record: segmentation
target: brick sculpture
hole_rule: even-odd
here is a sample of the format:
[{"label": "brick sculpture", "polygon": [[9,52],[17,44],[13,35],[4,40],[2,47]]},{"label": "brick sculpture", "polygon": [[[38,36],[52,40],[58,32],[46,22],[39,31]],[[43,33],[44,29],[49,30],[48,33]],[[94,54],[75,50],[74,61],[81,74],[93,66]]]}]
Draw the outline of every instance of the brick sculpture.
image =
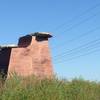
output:
[{"label": "brick sculpture", "polygon": [[[4,58],[2,62],[1,60],[0,62],[0,66],[3,66],[1,67],[0,68],[0,69],[4,69],[7,74],[8,72],[8,75],[13,72],[19,75],[24,76],[28,76],[33,75],[42,77],[46,76],[47,77],[51,77],[53,75],[53,71],[52,66],[50,54],[48,43],[48,38],[49,38],[53,37],[48,33],[44,32],[37,32],[32,34],[31,34],[21,37],[19,40],[18,46],[14,46],[2,47],[0,53],[1,53],[0,58],[0,61],[1,59],[3,56]],[[2,64],[4,63],[6,62],[6,64]],[[6,55],[7,57],[7,58],[5,57]],[[3,67],[4,65],[5,67],[5,68]],[[4,50],[5,48],[5,52]]]}]

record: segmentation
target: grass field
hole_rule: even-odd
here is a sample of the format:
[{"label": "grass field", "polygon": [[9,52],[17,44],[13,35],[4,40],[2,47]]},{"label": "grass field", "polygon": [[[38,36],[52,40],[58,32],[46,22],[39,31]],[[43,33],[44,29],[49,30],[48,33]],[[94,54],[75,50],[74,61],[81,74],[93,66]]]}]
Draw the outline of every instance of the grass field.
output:
[{"label": "grass field", "polygon": [[100,100],[100,83],[98,82],[94,82],[86,81],[82,79],[73,79],[72,81],[68,81],[65,79],[59,79],[55,78],[51,79],[44,79],[40,80],[34,77],[23,78],[16,76],[14,76],[14,77],[8,80],[5,81],[7,82],[2,82],[2,79],[0,82],[0,100]]}]

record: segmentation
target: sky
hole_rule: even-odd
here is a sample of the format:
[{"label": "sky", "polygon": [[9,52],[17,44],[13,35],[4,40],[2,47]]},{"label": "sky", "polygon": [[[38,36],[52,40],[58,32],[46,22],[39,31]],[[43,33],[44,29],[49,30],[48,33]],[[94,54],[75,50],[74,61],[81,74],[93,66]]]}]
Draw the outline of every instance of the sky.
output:
[{"label": "sky", "polygon": [[49,42],[52,58],[54,72],[58,75],[58,77],[70,79],[76,78],[80,78],[80,77],[86,80],[100,81],[100,40],[99,42],[100,36],[100,0],[0,0],[0,45],[7,44],[17,44],[18,40],[19,37],[33,32],[49,32],[53,35],[53,39],[52,37]]}]

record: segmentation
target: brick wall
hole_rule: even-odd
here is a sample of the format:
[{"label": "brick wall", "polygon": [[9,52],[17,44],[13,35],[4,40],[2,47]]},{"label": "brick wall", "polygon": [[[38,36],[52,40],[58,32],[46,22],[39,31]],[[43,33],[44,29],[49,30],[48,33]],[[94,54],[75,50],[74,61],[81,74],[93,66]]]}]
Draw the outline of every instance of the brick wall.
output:
[{"label": "brick wall", "polygon": [[30,36],[26,35],[28,36],[23,37],[22,36],[19,40],[18,46],[20,47],[16,48],[12,48],[10,60],[8,71],[10,73],[14,72],[22,76],[28,76],[33,74],[37,76],[44,77],[44,76],[48,77],[52,76],[53,73],[51,60],[49,48],[48,43],[48,37],[44,37]]}]

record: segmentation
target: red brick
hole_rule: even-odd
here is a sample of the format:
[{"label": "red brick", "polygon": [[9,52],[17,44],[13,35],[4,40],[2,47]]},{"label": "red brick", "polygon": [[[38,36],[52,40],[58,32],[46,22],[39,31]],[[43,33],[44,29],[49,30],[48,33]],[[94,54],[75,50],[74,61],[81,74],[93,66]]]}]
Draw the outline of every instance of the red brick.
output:
[{"label": "red brick", "polygon": [[[52,64],[51,60],[49,47],[48,44],[48,37],[43,37],[31,36],[27,37],[28,36],[24,37],[21,37],[23,38],[19,40],[19,43],[17,48],[12,48],[11,53],[10,60],[9,64],[8,71],[9,74],[14,72],[15,73],[22,76],[27,76],[32,75],[44,77],[51,77],[53,74]],[[27,40],[30,39],[32,40]]]}]

